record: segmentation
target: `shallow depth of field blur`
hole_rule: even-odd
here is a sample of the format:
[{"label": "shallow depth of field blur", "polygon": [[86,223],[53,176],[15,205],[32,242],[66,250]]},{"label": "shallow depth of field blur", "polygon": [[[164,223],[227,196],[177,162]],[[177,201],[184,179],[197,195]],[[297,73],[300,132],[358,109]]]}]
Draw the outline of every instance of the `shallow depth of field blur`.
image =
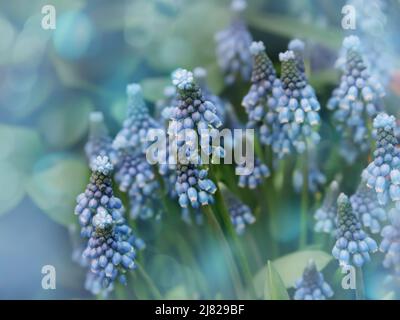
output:
[{"label": "shallow depth of field blur", "polygon": [[[42,30],[42,7],[50,1],[17,0],[0,2],[0,299],[97,298],[84,289],[86,270],[73,260],[73,252],[79,241],[79,226],[74,211],[77,195],[83,192],[91,174],[83,151],[88,136],[89,114],[93,111],[102,111],[111,135],[117,134],[126,115],[126,85],[135,82],[141,84],[146,102],[154,112],[155,102],[163,98],[164,87],[171,84],[170,73],[179,67],[191,70],[200,66],[208,70],[207,82],[213,92],[230,101],[241,124],[246,124],[246,114],[240,103],[250,87],[250,82],[239,82],[227,87],[217,62],[214,34],[228,26],[231,18],[230,0],[145,0],[109,1],[53,0],[57,15],[56,30]],[[214,230],[205,216],[202,225],[189,225],[183,221],[176,201],[170,200],[169,210],[159,219],[129,221],[137,235],[145,241],[146,247],[136,258],[144,272],[130,271],[127,288],[118,284],[108,298],[131,299],[192,299],[255,298],[249,287],[253,287],[257,298],[285,297],[285,293],[273,292],[275,281],[281,281],[292,299],[294,281],[300,278],[309,259],[314,260],[335,293],[333,299],[353,299],[354,291],[341,288],[342,275],[337,260],[330,255],[334,242],[328,235],[314,233],[314,213],[318,208],[331,181],[341,175],[340,190],[350,196],[356,190],[361,172],[371,160],[370,153],[349,166],[338,154],[339,138],[326,104],[334,88],[339,84],[340,70],[335,65],[343,38],[356,32],[341,29],[342,8],[346,1],[316,0],[249,0],[243,16],[254,40],[264,42],[267,53],[280,74],[279,53],[286,51],[288,42],[295,37],[306,42],[305,70],[321,105],[321,140],[316,149],[319,167],[327,182],[308,195],[307,218],[308,230],[307,245],[299,249],[301,199],[303,194],[294,190],[292,175],[300,157],[294,153],[268,178],[255,190],[237,189],[235,175],[228,179],[222,165],[213,165],[214,174],[251,208],[257,222],[247,227],[243,235],[232,236],[221,221],[222,235]],[[400,1],[386,0],[384,24],[378,35],[389,44],[391,57],[384,101],[386,112],[400,118],[400,43],[398,24],[400,17]],[[383,285],[389,271],[382,266],[383,253],[377,251],[364,269],[365,298],[380,299],[388,296],[399,298],[399,287],[394,289]],[[42,277],[41,270],[43,265],[53,265],[56,270],[56,290],[44,290],[41,286]],[[127,200],[114,184],[114,191],[129,208]],[[232,260],[239,272],[236,278],[231,276]],[[263,193],[271,188],[276,190],[274,198]],[[278,292],[283,287],[280,282],[275,288]],[[377,233],[374,237],[379,244],[381,237]],[[269,225],[273,213],[274,228]],[[279,276],[270,275],[277,271]]]}]

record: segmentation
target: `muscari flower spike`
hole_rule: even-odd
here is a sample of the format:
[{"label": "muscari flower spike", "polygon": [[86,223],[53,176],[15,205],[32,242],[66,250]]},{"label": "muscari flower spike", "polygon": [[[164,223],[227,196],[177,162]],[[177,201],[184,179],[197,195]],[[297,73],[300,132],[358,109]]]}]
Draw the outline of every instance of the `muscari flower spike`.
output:
[{"label": "muscari flower spike", "polygon": [[294,300],[324,300],[332,297],[334,293],[332,289],[329,284],[325,282],[323,274],[317,270],[317,268],[313,260],[310,260],[305,268],[301,279],[297,280],[295,284]]},{"label": "muscari flower spike", "polygon": [[343,46],[346,51],[346,63],[341,77],[340,84],[333,92],[327,104],[327,108],[334,111],[334,119],[338,122],[337,130],[343,135],[344,139],[341,149],[341,154],[349,163],[353,163],[360,152],[362,153],[369,150],[369,132],[368,127],[372,119],[377,113],[383,109],[382,100],[384,93],[382,86],[375,79],[371,77],[365,63],[360,47],[360,40],[355,36],[349,36],[344,39]]},{"label": "muscari flower spike", "polygon": [[252,212],[250,208],[236,197],[236,196],[226,189],[223,190],[223,195],[228,207],[228,210],[232,224],[235,230],[238,235],[242,235],[247,227],[245,226],[255,223],[256,219]]},{"label": "muscari flower spike", "polygon": [[[264,179],[270,176],[270,171],[268,167],[264,164],[257,158],[255,158],[253,171],[246,175],[240,175],[239,177],[238,186],[242,188],[246,188],[254,189],[261,184],[262,184],[263,180]],[[243,167],[243,169],[245,165],[238,164],[238,167]]]},{"label": "muscari flower spike", "polygon": [[338,259],[341,266],[349,265],[353,265],[357,267],[362,267],[366,262],[370,261],[370,253],[377,251],[378,247],[375,241],[370,237],[367,234],[362,228],[360,221],[354,213],[349,199],[345,194],[341,193],[338,198],[337,202],[338,210],[336,237],[336,241],[331,254],[337,259]]},{"label": "muscari flower spike", "polygon": [[249,48],[252,41],[252,37],[241,15],[247,4],[245,0],[232,0],[231,9],[234,13],[234,17],[230,25],[225,29],[219,32],[215,35],[215,39],[217,46],[217,55],[218,63],[225,76],[225,84],[232,85],[239,76],[246,81],[250,78],[252,65],[252,60]]},{"label": "muscari flower spike", "polygon": [[114,151],[112,147],[112,139],[109,134],[106,126],[104,122],[104,117],[102,112],[92,112],[89,116],[89,137],[84,149],[85,149],[86,156],[90,165],[98,156],[106,156],[110,158],[115,156]]},{"label": "muscari flower spike", "polygon": [[385,113],[379,113],[373,121],[373,125],[377,139],[376,149],[373,154],[374,159],[363,172],[363,179],[367,182],[367,186],[374,189],[376,191],[378,200],[381,205],[386,205],[390,199],[396,203],[396,207],[400,209],[400,150],[397,146],[398,141],[394,134],[394,129],[396,124],[394,116],[390,116]]},{"label": "muscari flower spike", "polygon": [[307,144],[313,145],[319,142],[320,137],[317,131],[320,122],[320,118],[318,112],[320,109],[320,105],[315,95],[314,89],[309,85],[297,66],[296,57],[293,51],[288,50],[284,53],[280,53],[279,58],[282,63],[281,81],[282,85],[281,93],[278,102],[277,111],[279,114],[279,121],[281,125],[277,136],[274,140],[272,146],[275,153],[281,158],[286,154],[290,153],[293,149],[299,153],[303,153],[306,150]]},{"label": "muscari flower spike", "polygon": [[248,120],[247,127],[258,129],[260,134],[260,141],[264,144],[270,145],[273,140],[273,134],[278,121],[278,117],[276,113],[277,99],[281,93],[280,86],[281,88],[280,80],[277,79],[276,72],[271,60],[270,60],[265,51],[265,47],[263,42],[259,41],[260,42],[253,42],[250,47],[250,51],[253,57],[253,67],[251,79],[252,84],[249,91],[243,99],[242,104],[245,109],[248,116]]},{"label": "muscari flower spike", "polygon": [[156,120],[151,117],[149,109],[144,100],[141,85],[133,83],[128,85],[126,90],[128,99],[127,117],[123,123],[123,126],[116,136],[114,140],[113,146],[115,149],[130,148],[135,151],[139,150],[144,153],[151,141],[147,141],[148,130],[152,129],[159,129],[160,125]]},{"label": "muscari flower spike", "polygon": [[359,218],[363,225],[365,227],[370,229],[371,233],[379,233],[381,229],[381,225],[386,219],[386,212],[384,208],[379,204],[375,191],[370,188],[368,188],[365,181],[361,181],[360,185],[359,185],[355,194],[350,197],[350,201],[355,215]]},{"label": "muscari flower spike", "polygon": [[384,267],[392,270],[398,278],[400,275],[400,212],[394,208],[389,211],[388,217],[389,215],[390,224],[384,227],[381,232],[382,240],[380,245],[380,249],[385,255],[383,262]]},{"label": "muscari flower spike", "polygon": [[337,199],[340,191],[338,182],[335,180],[331,182],[323,200],[322,206],[315,211],[314,217],[316,221],[313,229],[317,232],[321,232],[330,234],[334,234],[333,233],[336,227],[337,203]]},{"label": "muscari flower spike", "polygon": [[130,149],[121,152],[121,160],[115,174],[115,179],[119,186],[119,189],[123,192],[127,192],[130,202],[130,216],[134,219],[146,219],[154,217],[160,218],[162,210],[158,195],[159,184],[151,166],[147,161],[145,155],[141,153],[134,154]]},{"label": "muscari flower spike", "polygon": [[[207,178],[208,174],[207,170],[201,168],[200,154],[197,149],[197,141],[192,140],[193,137],[185,135],[185,129],[191,129],[198,133],[198,137],[200,137],[202,129],[215,129],[222,125],[221,121],[217,115],[216,108],[212,102],[205,100],[201,90],[195,81],[192,73],[184,69],[177,69],[172,76],[172,80],[177,90],[177,103],[172,112],[167,134],[172,135],[173,144],[177,149],[177,162],[176,166],[177,178],[175,187],[181,207],[185,208],[190,204],[193,208],[197,208],[201,205],[206,205],[213,202],[213,194],[216,190],[216,186],[211,180]],[[206,146],[207,150],[201,150],[208,155],[223,157],[223,149],[219,148],[214,149],[211,144],[211,136],[210,138],[210,144]]]},{"label": "muscari flower spike", "polygon": [[305,69],[304,56],[305,46],[304,42],[298,39],[294,39],[289,42],[288,46],[288,50],[290,50],[294,52],[296,65],[298,69],[302,75],[305,81],[307,78],[306,79]]},{"label": "muscari flower spike", "polygon": [[114,281],[118,279],[122,283],[126,283],[125,271],[135,268],[134,260],[135,256],[134,244],[137,239],[133,236],[131,228],[127,225],[123,215],[124,210],[121,201],[114,196],[111,183],[112,165],[107,157],[98,156],[92,163],[92,175],[84,193],[80,194],[77,198],[77,205],[74,212],[79,216],[79,222],[82,228],[81,233],[82,237],[87,238],[88,242],[86,247],[82,254],[84,259],[87,259],[90,263],[90,277],[92,280],[87,283],[87,288],[95,294],[101,291],[106,292],[112,289]]}]

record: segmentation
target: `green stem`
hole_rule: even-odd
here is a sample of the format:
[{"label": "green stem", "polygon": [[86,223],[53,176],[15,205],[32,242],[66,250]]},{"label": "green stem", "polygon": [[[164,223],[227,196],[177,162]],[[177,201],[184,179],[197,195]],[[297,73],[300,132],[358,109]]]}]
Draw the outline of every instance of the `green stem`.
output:
[{"label": "green stem", "polygon": [[162,295],[156,286],[151,278],[144,269],[139,263],[136,263],[137,267],[137,269],[142,277],[145,281],[149,287],[150,290],[155,298],[155,299],[160,300],[164,299],[163,298]]},{"label": "green stem", "polygon": [[363,272],[361,267],[357,267],[356,272],[356,300],[364,300],[365,298],[364,289],[364,285]]},{"label": "green stem", "polygon": [[303,165],[303,182],[301,200],[301,210],[300,227],[300,231],[299,246],[302,250],[307,244],[308,214],[308,173],[308,153],[307,149],[304,151],[302,167]]},{"label": "green stem", "polygon": [[215,233],[215,234],[222,246],[224,254],[228,264],[228,268],[230,272],[236,294],[240,299],[242,291],[242,287],[239,273],[236,267],[233,256],[230,249],[229,245],[227,241],[211,207],[208,205],[202,207],[204,212],[208,219]]}]

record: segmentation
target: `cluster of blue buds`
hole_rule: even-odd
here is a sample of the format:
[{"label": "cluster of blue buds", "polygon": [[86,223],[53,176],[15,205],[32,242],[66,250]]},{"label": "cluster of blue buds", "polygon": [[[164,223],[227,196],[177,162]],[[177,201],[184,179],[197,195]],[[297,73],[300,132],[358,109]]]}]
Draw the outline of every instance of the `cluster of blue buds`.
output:
[{"label": "cluster of blue buds", "polygon": [[360,185],[359,185],[355,194],[350,197],[350,201],[355,215],[359,218],[363,225],[365,227],[370,229],[371,233],[379,233],[381,229],[381,225],[386,219],[386,211],[379,203],[377,197],[376,192],[370,188],[368,188],[365,181],[361,181]]},{"label": "cluster of blue buds", "polygon": [[360,221],[354,213],[349,199],[345,194],[341,193],[337,199],[338,213],[336,235],[336,241],[331,254],[337,259],[338,259],[341,266],[349,265],[353,265],[357,267],[362,267],[366,262],[370,261],[370,255],[369,253],[377,251],[378,247],[375,241],[370,237],[367,234],[362,228]]},{"label": "cluster of blue buds", "polygon": [[[262,183],[264,179],[270,176],[270,171],[268,167],[264,164],[257,158],[255,158],[253,171],[248,174],[242,175],[239,176],[239,180],[238,183],[239,187],[244,188],[248,187],[246,188],[254,189],[258,187]],[[244,168],[244,164],[239,164],[236,166]]]},{"label": "cluster of blue buds", "polygon": [[322,206],[315,211],[314,217],[316,221],[314,228],[314,231],[324,233],[333,234],[336,228],[337,204],[337,199],[340,191],[338,182],[335,180],[331,182],[323,200]]},{"label": "cluster of blue buds", "polygon": [[281,80],[282,87],[280,96],[278,100],[277,112],[279,113],[278,117],[281,127],[274,140],[272,146],[275,153],[280,157],[288,153],[293,149],[299,153],[303,153],[308,145],[319,143],[320,137],[317,131],[320,121],[319,113],[320,105],[317,99],[313,88],[307,82],[304,75],[297,66],[298,63],[294,52],[289,50],[284,53],[280,53],[279,58],[282,63]]},{"label": "cluster of blue buds", "polygon": [[381,232],[382,240],[380,246],[380,251],[384,252],[385,256],[383,262],[383,266],[394,271],[395,275],[400,276],[400,212],[396,209],[392,208],[389,212],[388,217],[389,215],[390,224],[384,227]]},{"label": "cluster of blue buds", "polygon": [[396,205],[400,210],[400,150],[397,146],[398,141],[394,134],[394,129],[396,124],[394,116],[390,116],[385,113],[379,113],[373,121],[374,133],[377,138],[376,149],[373,154],[374,159],[363,172],[363,178],[367,183],[368,187],[375,189],[379,203],[383,205],[388,204],[389,198],[396,203]]},{"label": "cluster of blue buds", "polygon": [[163,98],[157,101],[156,102],[155,106],[156,112],[156,116],[160,123],[165,125],[168,126],[169,118],[170,120],[170,115],[173,109],[177,102],[176,101],[176,90],[175,86],[171,85],[169,85],[164,88],[163,93]]},{"label": "cluster of blue buds", "polygon": [[[216,190],[216,186],[211,180],[207,178],[208,174],[207,170],[201,168],[202,164],[200,153],[198,149],[198,142],[203,134],[202,130],[213,129],[219,128],[222,124],[221,120],[219,119],[215,105],[211,102],[205,99],[200,88],[195,81],[192,73],[183,69],[177,69],[172,76],[172,80],[177,90],[176,104],[170,114],[170,121],[168,129],[168,134],[172,136],[172,143],[176,148],[176,166],[177,178],[175,188],[178,195],[180,205],[184,208],[190,204],[193,208],[197,208],[201,205],[206,205],[213,202],[213,194]],[[223,157],[224,153],[223,148],[212,146],[212,138],[210,134],[207,146],[202,145],[200,150],[208,156],[216,157]],[[186,128],[192,130],[197,134],[196,138],[186,132]]]},{"label": "cluster of blue buds", "polygon": [[234,17],[229,27],[219,32],[215,35],[215,39],[217,46],[217,55],[218,63],[225,75],[225,83],[229,85],[233,84],[236,78],[240,77],[244,80],[249,80],[251,74],[252,62],[251,56],[249,48],[252,41],[252,37],[241,15],[247,4],[245,0],[232,0],[231,9],[234,13]]},{"label": "cluster of blue buds", "polygon": [[235,230],[238,235],[242,235],[244,233],[246,226],[255,223],[256,219],[252,212],[250,208],[229,191],[224,188],[223,195],[228,207],[228,211],[231,219],[232,224]]},{"label": "cluster of blue buds", "polygon": [[294,39],[289,42],[288,46],[288,50],[292,51],[294,53],[296,65],[298,69],[303,77],[304,80],[307,80],[305,69],[304,56],[305,46],[304,42],[299,39]]},{"label": "cluster of blue buds", "polygon": [[295,282],[295,287],[294,300],[325,300],[332,297],[334,293],[332,289],[329,284],[325,282],[323,274],[317,270],[317,268],[313,260],[310,260],[305,268],[301,279]]},{"label": "cluster of blue buds", "polygon": [[349,163],[353,163],[360,152],[365,152],[369,150],[369,135],[368,127],[373,117],[383,108],[381,99],[384,94],[383,88],[380,83],[370,76],[369,72],[363,59],[360,47],[360,40],[355,36],[349,36],[344,39],[343,46],[346,51],[346,62],[340,82],[340,85],[333,91],[332,96],[328,101],[327,108],[334,111],[334,119],[338,122],[337,130],[343,134],[344,141],[341,147],[341,152],[344,157]]},{"label": "cluster of blue buds", "polygon": [[109,134],[106,126],[104,122],[104,117],[102,112],[91,112],[89,118],[89,137],[87,142],[85,146],[85,150],[86,156],[90,165],[99,156],[106,156],[110,158],[110,159],[114,157],[115,153],[112,147],[112,139]]},{"label": "cluster of blue buds", "polygon": [[113,144],[115,149],[130,148],[135,152],[138,150],[144,153],[150,142],[148,139],[148,133],[149,129],[159,129],[160,125],[156,120],[151,117],[149,109],[144,100],[142,90],[140,85],[135,83],[127,86],[127,91],[126,89],[128,100],[127,117],[123,124],[123,126],[116,136]]},{"label": "cluster of blue buds", "polygon": [[121,200],[114,196],[111,183],[112,165],[107,157],[98,156],[92,163],[92,175],[84,193],[80,194],[77,198],[77,204],[74,212],[79,216],[79,222],[82,228],[81,231],[81,236],[89,240],[82,256],[89,261],[90,269],[87,284],[87,288],[94,293],[106,292],[112,289],[114,281],[118,279],[121,283],[126,284],[126,271],[134,268],[135,251],[134,246],[138,239],[133,236],[131,228],[127,225],[123,215],[124,211]]},{"label": "cluster of blue buds", "polygon": [[120,161],[115,174],[115,179],[119,186],[119,189],[123,192],[127,192],[130,200],[130,216],[134,219],[138,218],[145,219],[153,217],[160,218],[162,210],[158,195],[159,184],[151,166],[147,161],[145,155],[139,152],[139,154],[127,151],[121,151],[121,161]]}]

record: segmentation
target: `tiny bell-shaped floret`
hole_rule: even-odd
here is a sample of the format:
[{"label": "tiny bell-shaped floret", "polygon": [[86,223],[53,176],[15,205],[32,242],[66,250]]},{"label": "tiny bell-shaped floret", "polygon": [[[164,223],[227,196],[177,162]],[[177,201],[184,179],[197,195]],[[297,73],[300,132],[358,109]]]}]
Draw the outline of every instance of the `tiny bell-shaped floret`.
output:
[{"label": "tiny bell-shaped floret", "polygon": [[338,182],[335,180],[331,182],[331,183],[324,197],[322,205],[319,209],[316,210],[314,217],[316,220],[314,228],[315,232],[321,232],[325,233],[332,234],[336,228],[337,203],[337,199],[340,191]]}]

